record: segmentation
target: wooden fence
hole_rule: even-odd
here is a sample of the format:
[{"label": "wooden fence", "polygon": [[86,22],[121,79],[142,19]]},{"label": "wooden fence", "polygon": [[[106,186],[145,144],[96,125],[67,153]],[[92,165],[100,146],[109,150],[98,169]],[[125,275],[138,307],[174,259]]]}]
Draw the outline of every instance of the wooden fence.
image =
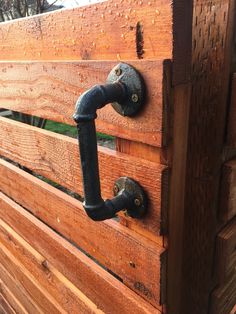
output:
[{"label": "wooden fence", "polygon": [[[98,150],[102,197],[112,198],[114,182],[121,176],[129,177],[141,184],[148,196],[148,213],[141,219],[132,219],[124,213],[119,214],[119,219],[96,222],[87,217],[81,202],[49,183],[53,182],[83,196],[83,189],[77,140],[0,116],[0,246],[0,310],[4,313],[132,313],[206,314],[229,314],[236,304],[235,249],[236,241],[235,208],[235,142],[235,96],[230,97],[234,1],[230,0],[122,1],[107,1],[70,10],[64,10],[0,24],[0,107],[75,126],[72,117],[76,101],[81,94],[95,84],[104,84],[111,69],[121,61],[132,65],[142,76],[147,88],[146,103],[142,111],[134,118],[120,116],[110,105],[99,110],[96,122],[97,130],[115,137],[116,151],[100,146]],[[235,78],[231,89],[235,94]]]}]

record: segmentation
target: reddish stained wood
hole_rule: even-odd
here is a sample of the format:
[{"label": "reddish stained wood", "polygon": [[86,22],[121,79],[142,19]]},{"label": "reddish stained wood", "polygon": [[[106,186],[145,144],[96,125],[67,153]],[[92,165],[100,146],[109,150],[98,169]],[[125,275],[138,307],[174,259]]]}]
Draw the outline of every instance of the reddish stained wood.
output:
[{"label": "reddish stained wood", "polygon": [[[181,314],[190,314],[207,313],[209,308],[209,297],[215,283],[212,274],[212,269],[214,261],[214,252],[217,229],[217,204],[219,189],[221,162],[221,155],[226,124],[227,97],[229,78],[229,70],[232,33],[230,21],[234,14],[234,2],[229,0],[209,1],[199,0],[195,1],[177,1],[183,15],[179,15],[177,25],[174,18],[174,29],[177,39],[175,48],[179,50],[178,59],[173,59],[177,64],[173,70],[178,84],[183,80],[188,91],[181,100],[183,93],[177,94],[181,89],[180,84],[175,90],[173,148],[173,167],[171,187],[169,222],[169,245],[168,284],[169,296],[168,303],[170,313]],[[182,40],[185,40],[184,49],[180,49]],[[177,70],[180,65],[180,72]],[[187,31],[189,36],[185,36]]]},{"label": "reddish stained wood", "polygon": [[218,267],[217,268],[217,274],[216,274],[218,279],[221,284],[225,282],[231,275],[235,273],[236,267],[236,217],[218,234],[217,239],[217,251],[216,262]]},{"label": "reddish stained wood", "polygon": [[[0,70],[1,74],[0,83],[0,107],[33,115],[61,122],[70,124],[75,126],[72,116],[74,112],[75,104],[81,93],[97,84],[105,84],[110,71],[118,63],[106,61],[100,62],[96,61],[83,61],[79,62],[46,62],[0,63]],[[155,61],[127,61],[132,65],[140,72],[144,79],[147,87],[147,92],[146,103],[142,111],[136,116],[132,118],[120,116],[111,106],[106,106],[102,109],[98,111],[98,118],[96,121],[97,130],[101,132],[134,140],[156,146],[162,146],[163,124],[166,118],[163,115],[163,81],[163,60]]]},{"label": "reddish stained wood", "polygon": [[99,307],[107,313],[127,313],[134,312],[138,314],[150,313],[159,313],[159,311],[141,298],[96,264],[89,258],[67,241],[22,208],[0,192],[0,217],[35,249],[42,255],[46,257],[49,262],[79,289],[85,294]]},{"label": "reddish stained wood", "polygon": [[8,288],[2,280],[0,280],[0,291],[3,296],[9,303],[13,309],[17,314],[27,314],[28,312],[26,310],[15,296]]},{"label": "reddish stained wood", "polygon": [[4,295],[0,294],[0,310],[1,310],[3,314],[17,314],[8,302],[3,296]]},{"label": "reddish stained wood", "polygon": [[[80,194],[83,193],[81,178],[81,173],[78,148],[77,140],[62,135],[56,134],[4,118],[0,118],[0,154],[19,163],[28,168]],[[99,146],[99,160],[102,194],[104,198],[113,196],[113,186],[116,180],[122,176],[127,176],[132,178],[139,182],[148,193],[149,203],[148,214],[142,219],[134,220],[136,224],[143,228],[153,232],[157,235],[160,233],[161,213],[161,203],[162,183],[162,176],[165,166],[155,163],[113,151]]]},{"label": "reddish stained wood", "polygon": [[222,314],[231,313],[232,309],[235,305],[236,301],[236,292],[235,294],[236,288],[236,273],[235,273],[230,277],[226,283],[215,290],[212,295],[211,308],[210,314]]},{"label": "reddish stained wood", "polygon": [[226,223],[236,215],[236,160],[234,160],[227,162],[223,167],[222,174],[221,189],[220,198],[219,217],[221,221],[222,222]]},{"label": "reddish stained wood", "polygon": [[61,313],[65,314],[66,313],[60,305],[52,298],[50,294],[41,287],[37,282],[31,273],[31,271],[26,269],[11,253],[6,250],[1,243],[0,250],[1,254],[0,255],[0,259],[1,263],[14,278],[23,284],[25,288],[33,299],[33,300],[39,304],[44,313],[57,313],[57,314]]},{"label": "reddish stained wood", "polygon": [[[43,221],[68,239],[76,244],[106,267],[118,275],[123,281],[127,285],[149,301],[156,305],[160,305],[160,289],[164,290],[165,281],[160,274],[165,267],[164,250],[161,248],[162,242],[161,236],[159,239],[160,246],[138,235],[114,221],[107,221],[99,223],[93,221],[89,219],[82,208],[82,204],[64,193],[47,184],[3,160],[0,160],[0,187],[1,191],[29,210]],[[138,289],[137,282],[141,283],[146,290]]]},{"label": "reddish stained wood", "polygon": [[[0,219],[0,233],[1,249],[3,257],[0,257],[0,260],[5,259],[1,262],[9,272],[20,282],[19,272],[27,273],[29,270],[35,280],[35,284],[49,293],[51,297],[55,299],[62,308],[62,313],[76,313],[78,312],[92,314],[100,314],[105,313],[98,309],[96,305],[92,302],[52,265],[46,261],[44,257],[36,251],[22,238],[11,228]],[[35,299],[39,306],[42,304],[39,299]],[[51,280],[48,280],[49,276]],[[20,312],[16,310],[17,313]]]},{"label": "reddish stained wood", "polygon": [[2,279],[4,283],[14,295],[18,300],[20,300],[24,308],[26,309],[27,313],[42,314],[44,314],[43,313],[37,305],[31,298],[23,286],[23,285],[16,281],[7,271],[1,264],[0,267],[0,275],[1,281]]},{"label": "reddish stained wood", "polygon": [[231,100],[229,113],[228,124],[227,144],[230,146],[235,148],[236,146],[236,122],[235,124],[236,118],[236,73],[233,74],[231,89]]},{"label": "reddish stained wood", "polygon": [[129,1],[107,1],[97,4],[70,10],[63,10],[56,12],[23,19],[18,21],[2,23],[0,30],[0,60],[97,60],[122,60],[143,58],[148,59],[167,58],[171,58],[172,52],[172,1],[158,0],[154,2],[146,0],[140,1],[131,0]]}]

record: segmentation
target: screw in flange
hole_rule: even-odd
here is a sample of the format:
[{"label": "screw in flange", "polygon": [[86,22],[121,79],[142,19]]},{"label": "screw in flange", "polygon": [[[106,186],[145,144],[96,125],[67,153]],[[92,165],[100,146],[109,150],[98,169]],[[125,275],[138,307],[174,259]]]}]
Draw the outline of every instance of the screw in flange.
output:
[{"label": "screw in flange", "polygon": [[137,198],[134,200],[134,204],[137,206],[140,206],[141,205],[141,201]]},{"label": "screw in flange", "polygon": [[115,69],[115,73],[118,77],[119,76],[122,74],[122,71],[119,67]]},{"label": "screw in flange", "polygon": [[115,184],[113,188],[114,195],[116,196],[119,192],[119,188],[117,184]]},{"label": "screw in flange", "polygon": [[139,98],[137,94],[132,94],[132,97],[131,98],[134,103],[137,103],[139,100]]}]

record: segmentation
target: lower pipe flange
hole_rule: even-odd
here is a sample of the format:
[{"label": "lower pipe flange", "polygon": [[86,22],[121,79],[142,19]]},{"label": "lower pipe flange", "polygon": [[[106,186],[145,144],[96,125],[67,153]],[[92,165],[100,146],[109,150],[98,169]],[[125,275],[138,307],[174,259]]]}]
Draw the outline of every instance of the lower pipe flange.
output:
[{"label": "lower pipe flange", "polygon": [[123,83],[127,87],[128,98],[121,103],[116,102],[112,103],[112,107],[121,115],[126,116],[134,116],[140,111],[144,104],[145,100],[145,85],[143,80],[141,76],[135,68],[125,63],[120,63],[112,69],[108,76],[107,81],[108,84],[119,82]]},{"label": "lower pipe flange", "polygon": [[147,210],[147,198],[145,193],[142,187],[135,181],[134,180],[127,177],[120,177],[116,182],[114,186],[114,196],[116,196],[120,193],[125,190],[128,194],[130,194],[131,199],[131,203],[128,209],[126,207],[127,215],[133,218],[141,218],[146,214]]}]

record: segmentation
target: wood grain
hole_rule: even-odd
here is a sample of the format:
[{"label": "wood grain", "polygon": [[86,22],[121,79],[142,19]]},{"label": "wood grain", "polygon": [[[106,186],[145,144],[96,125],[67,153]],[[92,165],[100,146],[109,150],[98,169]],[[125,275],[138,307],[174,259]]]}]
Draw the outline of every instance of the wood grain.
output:
[{"label": "wood grain", "polygon": [[[18,272],[15,268],[18,267],[23,272],[30,272],[35,280],[37,285],[41,286],[41,288],[49,293],[51,297],[55,299],[62,308],[62,313],[78,313],[78,311],[84,313],[102,314],[103,312],[96,307],[93,303],[66,278],[55,268],[50,263],[46,262],[44,257],[35,250],[11,228],[0,219],[0,236],[2,255],[3,255],[0,259],[5,267],[14,277],[19,279]],[[35,300],[40,307],[40,300]],[[7,254],[7,258],[3,256]],[[10,302],[11,306],[12,302]]]},{"label": "wood grain", "polygon": [[[80,202],[42,181],[36,178],[3,160],[0,160],[0,187],[1,191],[29,210],[41,220],[85,251],[99,262],[121,278],[125,284],[150,302],[157,306],[161,303],[160,296],[162,288],[164,288],[165,281],[161,277],[161,270],[165,268],[162,244],[162,237],[159,238],[159,245],[142,237],[126,228],[120,225],[115,221],[105,221],[100,223],[94,222],[88,218],[84,211]],[[146,289],[138,289],[138,283],[142,283],[142,286]]]},{"label": "wood grain", "polygon": [[[105,84],[109,73],[118,63],[106,61],[82,61],[80,62],[7,62],[0,63],[0,107],[61,122],[70,124],[76,126],[72,118],[77,98],[85,91],[97,84]],[[128,63],[134,66],[140,73],[143,77],[145,81],[147,92],[146,102],[142,111],[136,116],[132,118],[120,116],[111,106],[106,106],[102,109],[98,111],[98,118],[96,121],[97,130],[104,133],[126,138],[156,146],[162,146],[162,139],[163,131],[168,132],[163,128],[163,123],[167,118],[163,116],[165,114],[163,100],[163,65],[164,59],[153,61],[128,61]]]},{"label": "wood grain", "polygon": [[211,314],[230,314],[232,310],[236,303],[236,293],[235,295],[236,287],[236,274],[234,274],[234,275],[230,277],[227,283],[222,286],[221,286],[214,291],[212,296],[211,309]]},{"label": "wood grain", "polygon": [[234,218],[219,234],[217,237],[217,250],[216,263],[218,267],[217,268],[217,277],[220,284],[224,283],[227,279],[235,273],[236,273],[236,218]]},{"label": "wood grain", "polygon": [[11,306],[4,297],[0,294],[0,310],[1,310],[3,314],[17,314]]},{"label": "wood grain", "polygon": [[221,188],[220,199],[219,216],[221,223],[226,223],[236,215],[236,160],[232,160],[224,164],[222,172]]},{"label": "wood grain", "polygon": [[[232,26],[231,19],[234,15],[234,2],[229,0],[210,1],[199,0],[195,1],[176,1],[177,6],[180,10],[178,20],[181,27],[175,29],[176,49],[180,49],[173,68],[173,78],[176,74],[177,84],[181,83],[179,77],[184,80],[182,93],[180,84],[176,86],[174,107],[173,160],[169,219],[169,252],[168,281],[170,313],[181,314],[203,314],[208,313],[210,294],[215,284],[212,274],[214,261],[215,242],[217,231],[217,211],[221,165],[221,153],[223,148],[224,134],[226,127],[227,97],[229,83],[231,58],[229,54],[232,42]],[[181,51],[181,44],[184,40],[184,47]],[[193,29],[188,29],[190,21]]]},{"label": "wood grain", "polygon": [[[0,155],[4,156],[62,185],[80,194],[82,193],[82,183],[79,157],[77,140],[66,137],[62,135],[56,134],[4,118],[0,118]],[[142,219],[133,221],[142,228],[147,229],[157,235],[160,233],[161,215],[161,203],[162,183],[162,176],[165,166],[155,163],[116,152],[99,146],[99,164],[102,194],[104,198],[113,196],[113,186],[116,180],[122,176],[127,176],[135,180],[140,183],[148,194],[149,202],[148,214]]]},{"label": "wood grain", "polygon": [[1,264],[0,267],[0,277],[1,279],[4,283],[14,295],[17,299],[21,301],[21,303],[28,313],[40,314],[44,314],[43,313],[36,303],[34,302],[30,296],[21,283],[17,282],[7,271]]},{"label": "wood grain", "polygon": [[30,214],[21,207],[1,193],[0,196],[0,218],[18,233],[26,241],[43,256],[46,257],[47,262],[51,264],[98,306],[102,310],[107,313],[127,313],[134,312],[138,314],[149,313],[158,313],[160,312],[125,286],[111,275],[96,264],[89,258],[67,241],[44,224]]},{"label": "wood grain", "polygon": [[28,312],[26,310],[15,296],[1,280],[0,281],[0,289],[1,293],[3,296],[9,303],[15,312],[19,314],[27,314]]},{"label": "wood grain", "polygon": [[235,123],[236,115],[236,73],[234,73],[232,77],[231,92],[231,99],[229,113],[228,121],[227,140],[227,144],[230,146],[235,148],[236,146],[236,127]]},{"label": "wood grain", "polygon": [[172,1],[158,0],[154,2],[145,0],[139,1],[131,0],[129,1],[107,1],[97,4],[69,10],[63,10],[56,12],[23,19],[18,21],[2,23],[0,30],[0,60],[105,60],[136,59],[143,58],[148,59],[167,58],[171,58],[172,50]]}]

